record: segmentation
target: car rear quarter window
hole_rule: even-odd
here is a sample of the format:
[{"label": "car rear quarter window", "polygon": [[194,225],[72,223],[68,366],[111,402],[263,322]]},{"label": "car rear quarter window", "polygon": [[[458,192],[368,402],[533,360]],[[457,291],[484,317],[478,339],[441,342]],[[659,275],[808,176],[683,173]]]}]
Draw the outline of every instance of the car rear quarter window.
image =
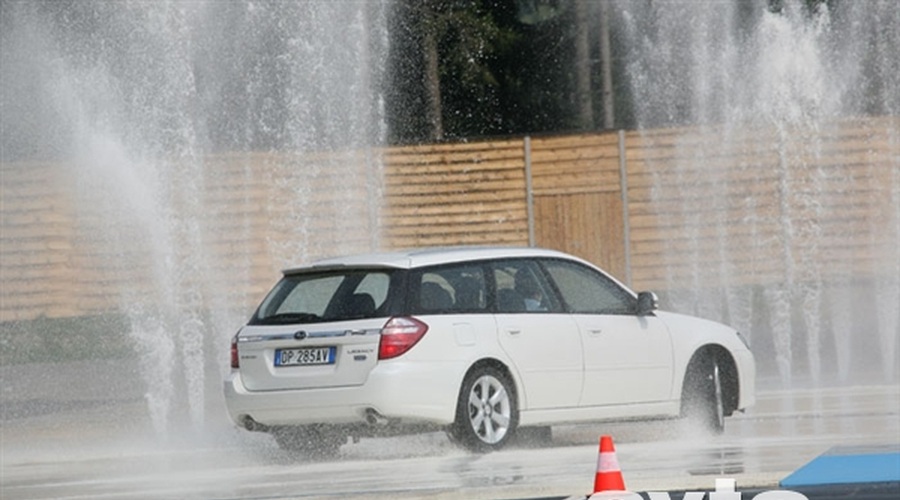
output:
[{"label": "car rear quarter window", "polygon": [[487,294],[484,275],[484,268],[480,265],[465,264],[463,265],[450,265],[424,269],[413,273],[411,279],[412,285],[412,304],[415,312],[419,314],[442,314],[487,312]]}]

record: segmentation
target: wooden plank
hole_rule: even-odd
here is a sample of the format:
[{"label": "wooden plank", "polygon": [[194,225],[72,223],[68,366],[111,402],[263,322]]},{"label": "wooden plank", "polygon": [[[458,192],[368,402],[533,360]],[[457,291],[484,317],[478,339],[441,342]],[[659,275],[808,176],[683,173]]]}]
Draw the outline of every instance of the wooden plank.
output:
[{"label": "wooden plank", "polygon": [[532,164],[532,174],[535,179],[542,180],[566,180],[569,176],[576,175],[605,177],[612,176],[619,177],[619,168],[616,164],[614,169],[607,165],[601,165],[592,160],[580,161],[575,161],[554,163]]},{"label": "wooden plank", "polygon": [[434,175],[425,175],[419,174],[402,176],[390,174],[384,176],[384,186],[389,189],[395,186],[410,186],[444,184],[458,184],[469,185],[492,181],[502,181],[516,187],[520,186],[525,182],[521,170],[502,169],[504,170],[484,170],[461,172],[444,172]]},{"label": "wooden plank", "polygon": [[399,176],[442,175],[452,173],[467,173],[481,171],[513,171],[518,172],[523,176],[524,161],[521,155],[517,158],[513,158],[506,160],[495,160],[488,162],[482,162],[456,163],[448,164],[439,162],[423,164],[395,165],[391,164],[385,166],[383,175],[387,177]]},{"label": "wooden plank", "polygon": [[472,226],[486,224],[496,224],[508,221],[519,221],[524,220],[519,213],[508,211],[496,211],[498,212],[442,214],[424,215],[414,219],[409,218],[385,217],[383,221],[388,231],[392,231],[406,227],[424,230],[429,227],[464,226]]},{"label": "wooden plank", "polygon": [[598,175],[594,174],[582,175],[577,174],[573,175],[565,175],[564,178],[557,178],[555,182],[551,179],[534,179],[533,184],[533,190],[536,195],[549,194],[563,194],[567,192],[577,193],[592,192],[619,192],[621,184],[617,173],[611,173],[608,175]]},{"label": "wooden plank", "polygon": [[500,199],[465,203],[443,204],[424,204],[414,203],[406,205],[394,204],[381,211],[382,217],[393,217],[414,220],[418,216],[425,216],[445,214],[472,214],[512,212],[523,213],[525,209],[525,203],[520,196],[514,196],[506,200]]},{"label": "wooden plank", "polygon": [[470,233],[490,233],[519,232],[526,226],[523,218],[510,218],[505,220],[483,221],[473,221],[469,220],[462,223],[456,223],[425,225],[392,225],[382,228],[382,233],[392,237],[434,233],[437,234],[456,235]]},{"label": "wooden plank", "polygon": [[613,165],[618,169],[618,145],[614,143],[610,145],[599,147],[585,147],[557,149],[532,149],[532,160],[533,164],[564,163],[578,161],[591,161],[598,164],[608,164]]},{"label": "wooden plank", "polygon": [[532,152],[551,150],[561,150],[598,147],[618,147],[618,133],[614,131],[597,133],[554,136],[535,136],[531,137]]},{"label": "wooden plank", "polygon": [[455,205],[462,206],[492,203],[503,204],[515,200],[524,212],[525,203],[522,192],[514,191],[495,192],[485,191],[483,192],[462,192],[440,197],[428,192],[385,197],[388,208],[383,209],[381,213],[390,213],[399,208],[404,210],[410,207],[447,207]]},{"label": "wooden plank", "polygon": [[524,143],[519,141],[490,144],[491,143],[474,143],[453,147],[445,145],[438,145],[427,147],[410,147],[388,151],[382,158],[384,163],[388,168],[401,166],[416,165],[467,163],[478,163],[496,160],[511,160],[517,158],[522,158]]},{"label": "wooden plank", "polygon": [[465,184],[456,183],[448,184],[441,183],[421,185],[393,185],[386,188],[387,197],[427,194],[433,196],[448,195],[448,196],[471,193],[486,193],[488,194],[506,191],[514,191],[520,193],[524,193],[524,186],[519,186],[515,183],[505,180],[490,180],[477,183]]},{"label": "wooden plank", "polygon": [[382,149],[384,158],[388,158],[394,155],[403,156],[414,156],[439,154],[448,152],[471,151],[497,150],[523,148],[523,139],[500,139],[498,140],[468,141],[458,142],[450,142],[431,144],[424,144],[397,146]]},{"label": "wooden plank", "polygon": [[441,234],[426,234],[403,237],[395,237],[388,235],[386,248],[410,248],[424,246],[484,245],[528,246],[527,230],[523,232],[477,232],[447,235]]}]

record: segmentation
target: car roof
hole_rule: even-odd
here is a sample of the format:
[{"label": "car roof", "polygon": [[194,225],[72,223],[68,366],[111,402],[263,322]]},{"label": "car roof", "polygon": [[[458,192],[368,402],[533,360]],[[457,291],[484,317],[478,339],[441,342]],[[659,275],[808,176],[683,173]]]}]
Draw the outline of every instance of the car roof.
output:
[{"label": "car roof", "polygon": [[585,262],[579,259],[559,251],[532,247],[476,246],[457,246],[453,247],[430,247],[388,252],[351,255],[318,260],[306,266],[290,268],[284,271],[285,275],[316,270],[349,267],[358,267],[363,268],[382,267],[408,269],[434,265],[480,260],[507,258],[538,257],[561,258]]}]

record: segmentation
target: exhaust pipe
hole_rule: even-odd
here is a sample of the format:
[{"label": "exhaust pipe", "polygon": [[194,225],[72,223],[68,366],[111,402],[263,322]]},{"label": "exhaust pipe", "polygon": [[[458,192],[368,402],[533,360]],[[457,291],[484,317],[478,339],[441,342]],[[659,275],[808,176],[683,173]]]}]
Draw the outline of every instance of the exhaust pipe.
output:
[{"label": "exhaust pipe", "polygon": [[268,426],[255,421],[250,415],[246,415],[241,418],[241,425],[247,430],[253,432],[265,432],[268,430]]},{"label": "exhaust pipe", "polygon": [[367,408],[365,417],[367,424],[373,425],[386,426],[390,421],[385,417],[372,408]]}]

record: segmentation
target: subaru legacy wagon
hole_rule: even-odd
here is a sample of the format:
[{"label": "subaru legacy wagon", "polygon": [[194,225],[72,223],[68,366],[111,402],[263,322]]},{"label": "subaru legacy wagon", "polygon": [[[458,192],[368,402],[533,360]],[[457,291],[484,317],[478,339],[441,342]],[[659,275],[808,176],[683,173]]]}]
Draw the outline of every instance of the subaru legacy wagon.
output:
[{"label": "subaru legacy wagon", "polygon": [[323,260],[301,268],[287,270],[246,325],[232,338],[231,370],[224,383],[227,408],[234,423],[248,430],[271,433],[282,449],[333,454],[347,439],[425,429],[443,429],[455,441],[476,452],[502,448],[522,429],[549,430],[552,425],[608,420],[688,417],[714,432],[722,432],[725,417],[754,403],[755,362],[746,342],[736,330],[711,321],[658,310],[654,293],[635,293],[605,272],[580,258],[546,249],[461,247],[363,255]]}]

